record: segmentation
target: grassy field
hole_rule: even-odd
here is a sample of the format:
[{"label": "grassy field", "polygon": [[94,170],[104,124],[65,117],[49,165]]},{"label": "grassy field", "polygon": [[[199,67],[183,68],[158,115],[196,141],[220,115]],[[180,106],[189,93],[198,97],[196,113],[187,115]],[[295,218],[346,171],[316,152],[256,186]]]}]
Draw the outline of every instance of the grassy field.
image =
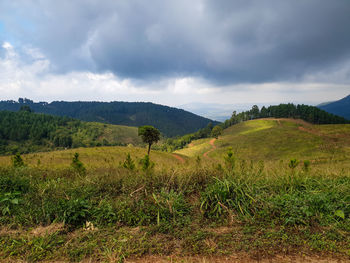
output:
[{"label": "grassy field", "polygon": [[[350,125],[317,126],[294,120],[269,120],[249,121],[229,128],[214,142],[216,149],[209,142],[213,139],[205,139],[193,142],[188,148],[177,152],[183,161],[168,153],[152,151],[149,159],[156,165],[145,165],[146,148],[128,147],[108,147],[88,148],[22,155],[26,167],[12,167],[11,157],[0,157],[0,262],[54,262],[223,262],[235,262],[234,259],[246,262],[301,262],[305,261],[346,262],[350,261],[350,173],[348,157],[350,132]],[[70,165],[75,152],[79,152],[79,158],[85,169]],[[129,152],[135,166],[125,165]],[[206,157],[202,155],[211,150]]]},{"label": "grassy field", "polygon": [[[255,160],[264,160],[268,161],[275,160],[289,160],[293,158],[315,162],[323,162],[327,160],[346,162],[350,152],[350,125],[312,125],[300,120],[281,119],[277,120],[265,119],[244,122],[226,129],[215,143],[217,149],[209,154],[209,157],[220,160],[230,146],[238,159]],[[194,142],[195,147],[189,147],[176,152],[191,157],[204,154],[210,147],[209,140]]]}]

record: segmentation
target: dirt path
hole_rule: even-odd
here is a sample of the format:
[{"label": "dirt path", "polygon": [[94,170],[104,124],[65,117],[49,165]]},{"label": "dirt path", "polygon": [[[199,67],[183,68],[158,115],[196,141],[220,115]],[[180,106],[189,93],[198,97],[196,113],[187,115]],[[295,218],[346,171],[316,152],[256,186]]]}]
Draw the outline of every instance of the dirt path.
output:
[{"label": "dirt path", "polygon": [[209,143],[212,147],[213,148],[203,154],[203,157],[210,159],[208,156],[208,154],[216,149],[216,147],[214,143],[214,142],[218,139],[214,138],[212,140],[211,139]]},{"label": "dirt path", "polygon": [[174,153],[173,152],[173,156],[182,163],[185,163],[185,160],[180,156]]}]

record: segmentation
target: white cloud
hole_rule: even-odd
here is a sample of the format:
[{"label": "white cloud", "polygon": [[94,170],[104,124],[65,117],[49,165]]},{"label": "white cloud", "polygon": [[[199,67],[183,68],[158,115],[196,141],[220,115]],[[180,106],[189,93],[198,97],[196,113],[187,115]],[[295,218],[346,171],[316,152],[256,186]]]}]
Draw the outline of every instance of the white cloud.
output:
[{"label": "white cloud", "polygon": [[0,59],[0,89],[1,99],[16,99],[20,97],[26,97],[38,101],[66,100],[70,101],[74,100],[125,101],[147,101],[174,106],[194,102],[231,104],[248,103],[272,103],[287,102],[310,103],[316,104],[320,102],[339,99],[350,93],[349,85],[332,82],[317,82],[317,76],[307,76],[304,83],[280,83],[244,84],[228,85],[222,86],[213,84],[201,78],[190,76],[164,78],[160,80],[148,81],[142,81],[126,78],[122,79],[110,72],[102,73],[96,73],[85,71],[75,71],[64,74],[56,74],[51,72],[51,63],[40,50],[30,47],[25,47],[18,51],[9,42],[5,42],[1,45],[5,53]]}]

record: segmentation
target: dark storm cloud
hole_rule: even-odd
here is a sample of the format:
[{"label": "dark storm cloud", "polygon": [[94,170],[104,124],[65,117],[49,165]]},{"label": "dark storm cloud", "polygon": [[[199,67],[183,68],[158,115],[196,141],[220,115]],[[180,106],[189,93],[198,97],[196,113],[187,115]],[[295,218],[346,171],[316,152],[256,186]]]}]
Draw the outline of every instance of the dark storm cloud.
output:
[{"label": "dark storm cloud", "polygon": [[84,70],[111,71],[119,76],[139,79],[158,78],[169,76],[200,76],[214,82],[227,83],[282,81],[296,81],[306,74],[340,68],[350,60],[350,2],[346,0],[325,1],[321,0],[293,0],[287,1],[273,0],[267,1],[231,0],[223,1],[188,0],[166,1],[162,0],[146,1],[136,0],[68,1],[10,1],[0,4],[0,15],[7,30],[17,36],[23,44],[30,44],[41,49],[50,59],[58,71]]}]

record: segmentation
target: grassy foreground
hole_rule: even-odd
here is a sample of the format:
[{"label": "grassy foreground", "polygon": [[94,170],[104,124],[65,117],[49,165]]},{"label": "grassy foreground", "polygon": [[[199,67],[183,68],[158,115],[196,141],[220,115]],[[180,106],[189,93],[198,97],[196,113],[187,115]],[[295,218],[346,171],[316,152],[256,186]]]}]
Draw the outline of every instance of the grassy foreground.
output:
[{"label": "grassy foreground", "polygon": [[83,174],[71,168],[56,170],[26,167],[22,168],[2,168],[0,180],[0,225],[0,258],[33,262],[58,260],[76,262],[89,258],[94,261],[121,262],[125,259],[150,255],[176,255],[180,256],[203,255],[229,255],[233,253],[246,252],[254,258],[272,257],[277,254],[294,254],[303,255],[322,254],[345,260],[350,258],[350,175],[342,170],[327,172],[313,171],[313,167],[306,169],[302,167],[290,168],[287,163],[265,166],[263,162],[254,163],[222,161],[220,166],[212,167],[199,162],[191,167],[174,168],[169,170],[136,168],[132,170],[121,167],[110,168],[103,171],[99,169],[89,169]]},{"label": "grassy foreground", "polygon": [[[271,259],[282,256],[317,256],[346,262],[350,260],[350,171],[346,157],[348,148],[347,126],[335,126],[310,127],[302,124],[307,131],[300,129],[301,123],[272,120],[260,120],[228,128],[215,143],[217,148],[204,157],[200,155],[212,147],[207,140],[197,141],[191,146],[199,148],[193,158],[182,156],[182,161],[167,153],[152,151],[151,163],[145,164],[145,149],[130,147],[106,147],[77,149],[82,166],[71,166],[74,150],[23,155],[25,167],[12,167],[10,157],[0,157],[0,261],[54,262],[121,262],[148,257],[158,256],[171,258],[178,257],[181,263],[185,257],[224,257],[243,254],[252,260]],[[231,147],[242,141],[247,146]],[[334,147],[327,147],[334,144],[333,136],[339,138]],[[302,138],[308,138],[302,147]],[[318,149],[317,140],[322,141]],[[191,147],[183,150],[191,152]],[[126,157],[129,152],[131,160]],[[291,160],[293,156],[299,160]]]}]

